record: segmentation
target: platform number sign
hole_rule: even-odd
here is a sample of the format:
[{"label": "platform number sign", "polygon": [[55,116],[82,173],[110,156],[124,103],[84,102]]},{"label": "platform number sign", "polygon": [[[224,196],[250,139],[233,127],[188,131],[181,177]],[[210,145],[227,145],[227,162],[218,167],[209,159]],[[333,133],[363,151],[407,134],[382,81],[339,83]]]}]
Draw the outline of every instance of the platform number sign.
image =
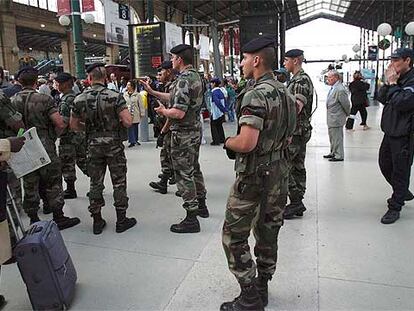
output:
[{"label": "platform number sign", "polygon": [[124,20],[128,20],[128,22],[130,18],[129,16],[130,12],[129,14],[129,7],[127,5],[123,4],[119,4],[119,18]]}]

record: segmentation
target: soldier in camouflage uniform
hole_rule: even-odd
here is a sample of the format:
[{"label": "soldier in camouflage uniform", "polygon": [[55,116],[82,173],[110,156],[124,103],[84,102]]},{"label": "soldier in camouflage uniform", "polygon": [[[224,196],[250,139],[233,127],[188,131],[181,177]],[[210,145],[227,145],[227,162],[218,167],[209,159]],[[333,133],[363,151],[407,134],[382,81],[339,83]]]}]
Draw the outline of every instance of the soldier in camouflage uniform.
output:
[{"label": "soldier in camouflage uniform", "polygon": [[64,204],[62,185],[61,164],[59,157],[57,156],[55,143],[57,138],[57,133],[63,130],[66,126],[55,105],[53,98],[48,95],[37,93],[34,87],[37,79],[37,70],[32,67],[26,67],[20,71],[18,80],[23,85],[23,90],[11,98],[11,102],[22,115],[26,128],[36,127],[38,135],[52,162],[33,172],[28,174],[23,178],[24,190],[24,195],[23,208],[29,217],[31,223],[39,221],[38,212],[40,199],[39,198],[39,183],[42,182],[45,187],[48,206],[53,210],[53,218],[60,230],[72,227],[80,223],[79,218],[71,218],[64,216],[63,208]]},{"label": "soldier in camouflage uniform", "polygon": [[171,138],[171,157],[178,190],[181,194],[184,202],[183,206],[187,213],[186,217],[181,223],[171,225],[170,231],[177,233],[192,233],[200,231],[200,225],[197,216],[207,218],[209,214],[205,201],[206,191],[203,176],[200,169],[199,158],[199,151],[201,143],[201,130],[200,113],[203,97],[203,83],[199,75],[192,65],[193,59],[193,48],[185,44],[181,44],[171,49],[173,67],[179,74],[171,86],[170,93],[162,93],[154,91],[147,82],[141,81],[148,92],[165,102],[169,102],[169,109],[162,104],[156,109],[157,113],[163,115],[168,118],[170,122]]},{"label": "soldier in camouflage uniform", "polygon": [[[282,83],[276,80],[272,72],[272,65],[275,61],[275,37],[266,34],[249,42],[242,48],[243,58],[241,65],[246,78],[255,80],[254,85],[243,90],[238,96],[237,113],[239,127],[237,136],[226,139],[224,147],[230,159],[235,159],[236,180],[230,191],[222,233],[222,241],[230,270],[235,276],[241,286],[241,293],[234,301],[223,303],[220,310],[263,310],[268,302],[268,283],[276,269],[278,232],[283,223],[283,213],[286,201],[288,174],[288,165],[285,154],[289,139],[295,127],[296,117],[293,98]],[[248,240],[252,228],[256,241],[254,253],[257,258],[255,263],[251,255]],[[256,279],[256,268],[259,274]]]},{"label": "soldier in camouflage uniform", "polygon": [[89,211],[93,219],[93,234],[101,234],[106,224],[101,214],[101,208],[106,204],[103,197],[104,181],[107,166],[109,168],[113,189],[114,204],[117,216],[116,232],[121,233],[136,225],[136,218],[126,218],[126,211],[128,207],[127,184],[126,176],[127,168],[123,142],[127,136],[127,128],[132,125],[132,118],[122,94],[109,89],[105,86],[106,72],[104,64],[96,63],[87,68],[88,78],[93,86],[76,97],[73,105],[70,123],[71,129],[78,131],[85,131],[88,142],[88,170],[90,178],[89,204]]},{"label": "soldier in camouflage uniform", "polygon": [[59,156],[62,162],[62,173],[64,180],[67,184],[67,188],[64,192],[64,199],[73,199],[77,197],[77,194],[75,189],[76,173],[75,163],[79,167],[84,174],[87,175],[86,148],[85,134],[81,132],[77,133],[69,129],[69,124],[70,114],[76,94],[72,89],[73,85],[73,77],[68,73],[62,72],[55,79],[57,88],[61,95],[58,107],[59,112],[68,126],[60,136],[59,152]]},{"label": "soldier in camouflage uniform", "polygon": [[289,146],[289,160],[290,164],[289,185],[289,197],[290,203],[286,208],[284,214],[284,219],[291,219],[298,216],[302,216],[306,208],[303,203],[303,200],[306,188],[306,171],[305,166],[306,144],[310,140],[312,127],[310,121],[312,112],[313,96],[314,88],[310,77],[306,74],[302,68],[302,64],[304,59],[303,51],[298,49],[294,49],[286,52],[285,57],[285,67],[293,76],[288,84],[288,89],[296,99],[297,111],[298,115],[296,128],[294,132],[292,142]]},{"label": "soldier in camouflage uniform", "polygon": [[[160,181],[156,182],[150,182],[149,186],[156,190],[160,193],[165,194],[167,193],[168,180],[175,179],[172,165],[171,154],[171,139],[170,122],[167,120],[165,120],[164,125],[161,130],[157,140],[157,147],[161,147],[160,155],[161,171]],[[164,86],[164,92],[169,93],[175,77],[171,61],[164,61],[161,65],[159,80]],[[169,108],[169,104],[167,101],[167,107]],[[160,118],[165,118],[161,116],[157,116]]]}]

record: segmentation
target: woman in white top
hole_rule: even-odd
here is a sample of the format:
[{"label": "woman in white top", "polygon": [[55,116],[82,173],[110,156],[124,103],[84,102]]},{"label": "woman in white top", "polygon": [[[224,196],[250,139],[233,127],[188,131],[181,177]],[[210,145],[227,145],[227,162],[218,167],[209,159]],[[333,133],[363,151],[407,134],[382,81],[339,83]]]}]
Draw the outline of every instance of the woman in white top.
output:
[{"label": "woman in white top", "polygon": [[139,125],[141,118],[145,116],[145,112],[143,104],[143,99],[138,91],[137,93],[136,82],[132,80],[127,83],[126,91],[124,93],[124,97],[126,101],[127,106],[133,118],[133,122],[132,126],[128,130],[128,136],[129,146],[127,147],[132,147],[136,145],[136,144],[140,145],[138,139],[138,135]]}]

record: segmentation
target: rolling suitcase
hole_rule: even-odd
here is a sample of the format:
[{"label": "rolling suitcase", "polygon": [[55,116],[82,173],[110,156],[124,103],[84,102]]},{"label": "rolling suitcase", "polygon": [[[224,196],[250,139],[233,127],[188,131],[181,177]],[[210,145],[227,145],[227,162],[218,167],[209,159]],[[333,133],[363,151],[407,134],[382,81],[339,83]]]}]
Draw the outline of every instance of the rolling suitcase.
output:
[{"label": "rolling suitcase", "polygon": [[[41,221],[34,224],[25,232],[14,201],[12,201],[15,213],[16,213],[20,229],[25,233],[16,245],[13,252],[16,258],[18,267],[27,289],[33,310],[60,310],[67,309],[73,300],[77,275],[75,268],[56,223],[53,221]],[[19,238],[16,227],[13,225],[17,238]],[[9,194],[12,199],[10,190],[8,189]],[[8,211],[10,217],[10,211]]]}]

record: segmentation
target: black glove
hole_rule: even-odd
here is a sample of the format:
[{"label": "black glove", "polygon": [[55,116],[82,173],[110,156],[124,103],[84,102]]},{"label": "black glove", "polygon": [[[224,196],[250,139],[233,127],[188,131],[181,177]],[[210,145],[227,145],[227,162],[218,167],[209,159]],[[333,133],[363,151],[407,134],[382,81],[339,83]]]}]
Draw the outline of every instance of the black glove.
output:
[{"label": "black glove", "polygon": [[236,158],[236,152],[226,147],[226,143],[229,138],[229,137],[225,140],[223,148],[226,152],[227,156],[230,160],[235,160]]},{"label": "black glove", "polygon": [[165,134],[164,133],[160,133],[157,139],[156,146],[156,148],[164,146],[163,145],[164,138]]}]

